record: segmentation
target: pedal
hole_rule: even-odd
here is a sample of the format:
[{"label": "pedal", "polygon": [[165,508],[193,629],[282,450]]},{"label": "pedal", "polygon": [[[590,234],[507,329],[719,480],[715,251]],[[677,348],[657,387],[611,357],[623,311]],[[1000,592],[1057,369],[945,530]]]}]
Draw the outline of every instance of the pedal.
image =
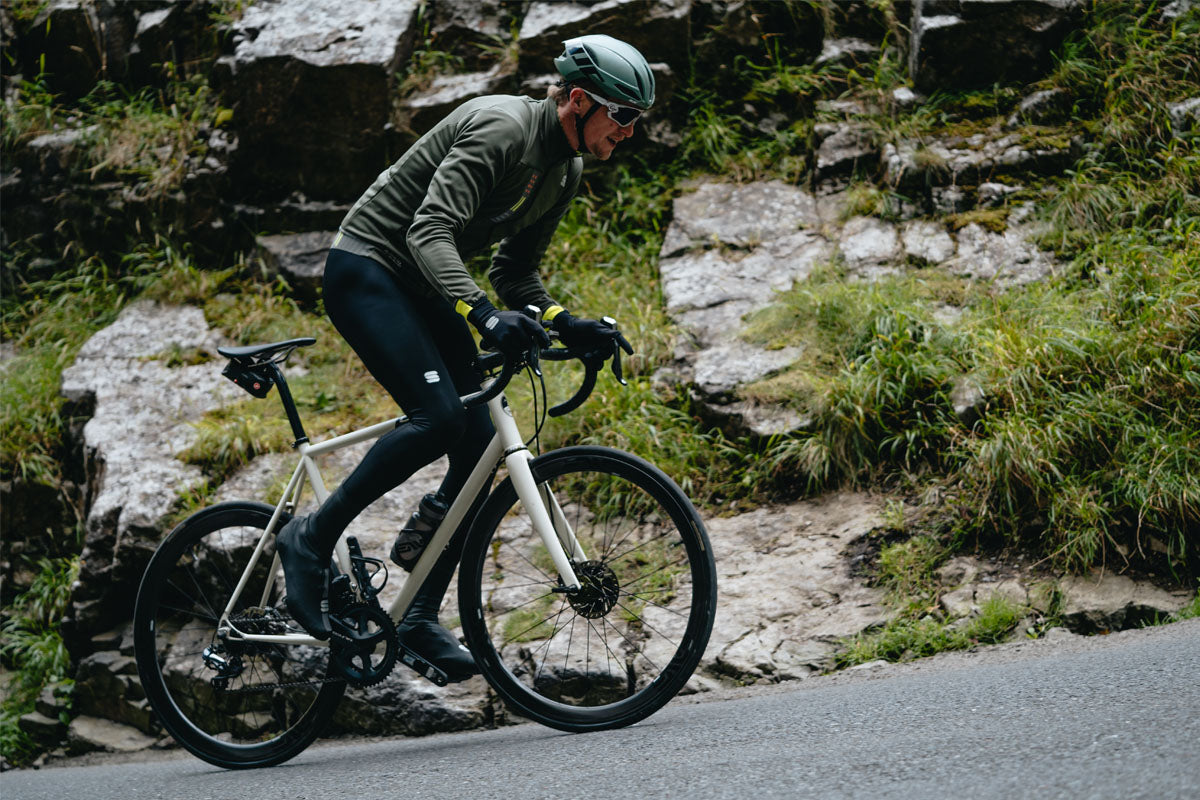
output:
[{"label": "pedal", "polygon": [[446,673],[414,652],[407,649],[400,645],[398,656],[400,661],[408,666],[423,677],[429,680],[438,686],[443,687],[448,684],[448,677]]}]

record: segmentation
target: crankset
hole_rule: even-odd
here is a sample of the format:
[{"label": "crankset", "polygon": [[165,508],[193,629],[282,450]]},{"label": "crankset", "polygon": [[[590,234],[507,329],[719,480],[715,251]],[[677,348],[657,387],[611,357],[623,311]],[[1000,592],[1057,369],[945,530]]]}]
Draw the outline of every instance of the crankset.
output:
[{"label": "crankset", "polygon": [[390,674],[401,653],[395,625],[389,616],[379,608],[360,603],[353,603],[330,615],[331,631],[330,643],[332,664],[341,676],[351,685],[361,688],[377,684]]}]

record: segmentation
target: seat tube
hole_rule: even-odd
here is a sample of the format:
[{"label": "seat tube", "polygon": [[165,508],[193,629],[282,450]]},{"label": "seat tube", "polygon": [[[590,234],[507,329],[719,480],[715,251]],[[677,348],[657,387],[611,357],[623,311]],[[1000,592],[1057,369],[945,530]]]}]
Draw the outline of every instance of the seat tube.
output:
[{"label": "seat tube", "polygon": [[517,427],[503,394],[487,402],[492,420],[502,444],[507,472],[536,532],[549,552],[564,586],[569,589],[579,589],[580,584],[554,528],[553,522],[538,490],[530,465],[532,458]]}]

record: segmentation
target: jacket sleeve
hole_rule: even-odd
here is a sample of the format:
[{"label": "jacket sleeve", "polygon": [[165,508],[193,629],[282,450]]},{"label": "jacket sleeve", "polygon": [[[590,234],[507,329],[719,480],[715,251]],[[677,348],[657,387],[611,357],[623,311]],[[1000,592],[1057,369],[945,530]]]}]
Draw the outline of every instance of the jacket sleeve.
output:
[{"label": "jacket sleeve", "polygon": [[414,214],[406,236],[408,248],[426,280],[453,305],[460,299],[471,307],[487,296],[472,279],[458,250],[456,238],[472,220],[485,197],[490,193],[506,170],[521,157],[520,122],[503,112],[482,111],[464,120],[454,133],[454,140],[434,174],[424,200]]},{"label": "jacket sleeve", "polygon": [[579,188],[583,160],[575,158],[568,165],[567,180],[558,201],[542,218],[501,242],[495,255],[488,273],[489,280],[504,304],[513,310],[532,304],[544,310],[557,303],[548,293],[539,275],[539,267],[553,235]]}]

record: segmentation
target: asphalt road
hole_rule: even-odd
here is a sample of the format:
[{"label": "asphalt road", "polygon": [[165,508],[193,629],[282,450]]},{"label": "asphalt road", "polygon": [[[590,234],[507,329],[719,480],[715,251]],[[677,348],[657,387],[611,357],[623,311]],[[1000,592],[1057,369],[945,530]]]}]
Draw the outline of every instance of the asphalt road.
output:
[{"label": "asphalt road", "polygon": [[823,798],[1200,798],[1200,620],[1101,637],[1031,642],[816,678],[796,683],[678,699],[649,720],[624,730],[572,736],[529,724],[502,729],[421,738],[324,743],[279,767],[243,772],[221,771],[182,753],[97,758],[64,766],[0,774],[0,799],[9,800],[84,798],[91,800],[191,799],[446,798]]}]

